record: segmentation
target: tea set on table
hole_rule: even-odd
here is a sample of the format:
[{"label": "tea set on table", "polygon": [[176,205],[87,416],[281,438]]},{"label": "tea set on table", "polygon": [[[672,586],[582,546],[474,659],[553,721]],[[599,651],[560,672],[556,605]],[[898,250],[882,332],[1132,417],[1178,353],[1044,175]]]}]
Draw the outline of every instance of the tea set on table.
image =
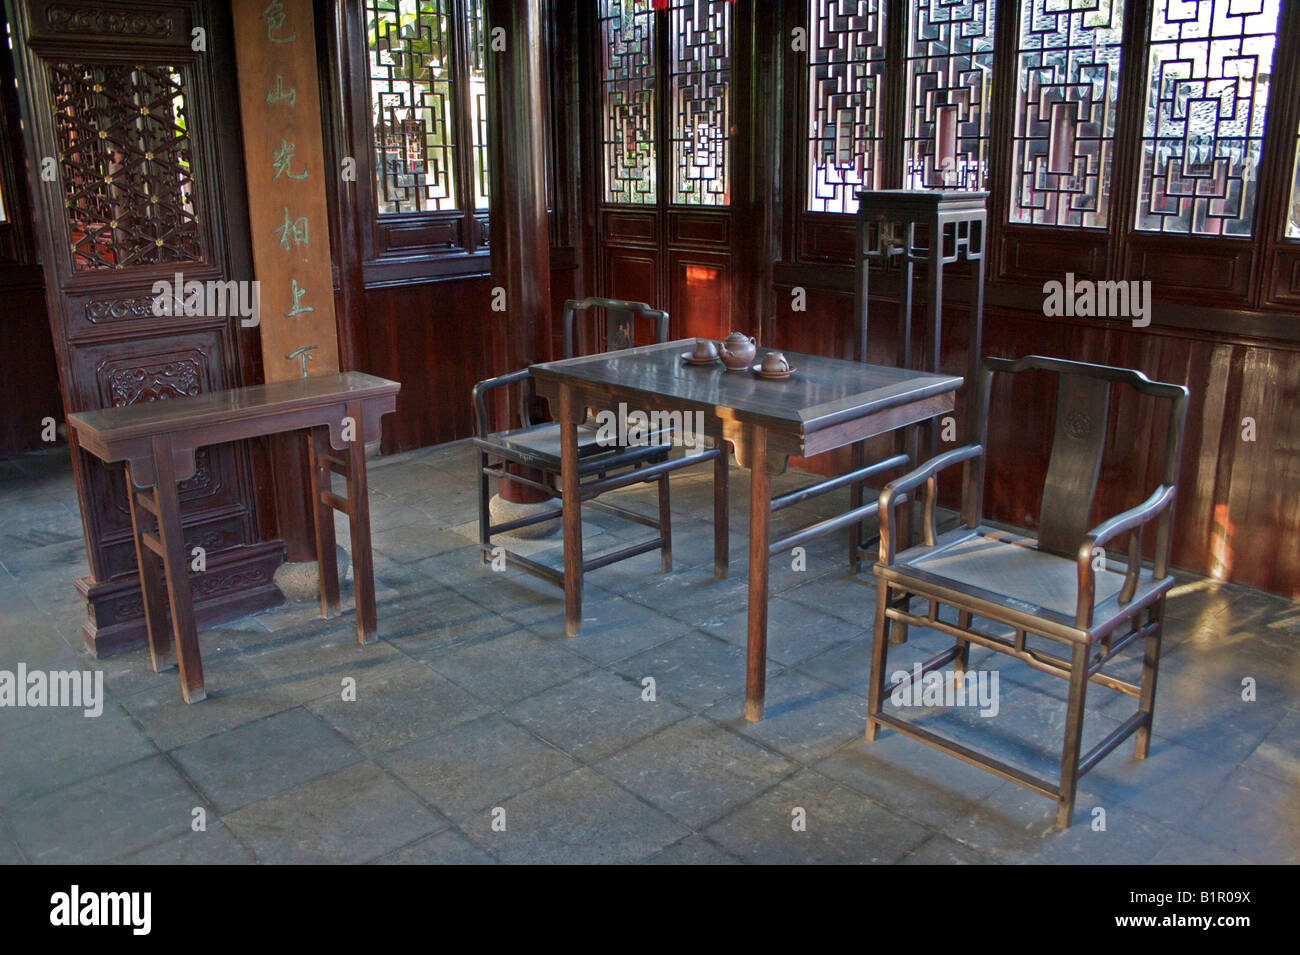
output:
[{"label": "tea set on table", "polygon": [[759,362],[754,362],[757,352],[756,339],[733,331],[721,343],[706,339],[698,339],[692,352],[683,353],[682,358],[688,365],[711,365],[721,361],[728,371],[751,371],[760,378],[771,379],[787,379],[795,370],[781,352],[771,351]]}]

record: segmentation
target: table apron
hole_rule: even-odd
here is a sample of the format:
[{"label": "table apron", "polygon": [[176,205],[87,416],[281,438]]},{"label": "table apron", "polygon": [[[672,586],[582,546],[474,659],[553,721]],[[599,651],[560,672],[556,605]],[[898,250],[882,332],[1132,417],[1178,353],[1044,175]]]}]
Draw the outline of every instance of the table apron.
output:
[{"label": "table apron", "polygon": [[[773,458],[766,463],[774,473],[783,470],[784,458],[789,456],[810,457],[924,421],[952,411],[955,406],[955,391],[906,402],[848,419],[805,434],[802,428],[792,423],[785,427],[773,421],[753,421],[732,416],[729,409],[706,406],[665,395],[657,396],[609,385],[594,385],[579,381],[568,382],[577,424],[585,419],[588,406],[603,409],[620,402],[635,403],[642,412],[704,412],[704,434],[714,438],[724,438],[734,445],[741,465],[748,467],[751,459],[750,448],[755,427],[765,429],[768,448]],[[537,393],[557,407],[561,381],[551,378],[537,378]]]},{"label": "table apron", "polygon": [[[323,405],[201,425],[174,427],[160,433],[171,445],[176,481],[184,481],[195,474],[195,451],[200,447],[324,426],[329,428],[331,446],[338,451],[346,450],[348,443],[342,437],[344,417],[353,416],[356,420],[356,438],[363,441],[379,437],[382,416],[395,410],[396,395],[383,395],[373,397],[338,401]],[[143,490],[155,485],[156,479],[153,455],[153,435],[144,435],[123,440],[105,441],[96,433],[78,431],[80,446],[108,463],[129,461],[132,483]]]}]

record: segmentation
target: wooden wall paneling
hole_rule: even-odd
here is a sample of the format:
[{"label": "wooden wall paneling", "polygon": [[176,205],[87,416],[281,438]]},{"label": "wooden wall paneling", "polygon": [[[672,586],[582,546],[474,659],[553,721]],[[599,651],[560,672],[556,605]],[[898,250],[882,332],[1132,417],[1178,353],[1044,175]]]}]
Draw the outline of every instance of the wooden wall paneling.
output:
[{"label": "wooden wall paneling", "polygon": [[1106,234],[1094,231],[1055,229],[1043,227],[1019,227],[1003,224],[997,258],[1000,270],[995,274],[991,269],[988,274],[1001,280],[1039,285],[1048,281],[1061,281],[1065,273],[1072,272],[1077,279],[1103,280],[1107,278],[1107,258],[1108,242]]},{"label": "wooden wall paneling", "polygon": [[625,247],[606,245],[601,249],[602,280],[603,294],[609,297],[645,302],[653,306],[660,300],[658,272],[660,257],[657,251],[639,247]]},{"label": "wooden wall paneling", "polygon": [[[42,421],[48,417],[60,423],[65,419],[58,383],[59,376],[50,333],[43,285],[28,278],[26,282],[9,284],[0,279],[0,406],[5,410],[0,419],[0,456],[47,447],[42,438]],[[30,268],[20,265],[0,264],[0,276],[7,272],[30,273]]]},{"label": "wooden wall paneling", "polygon": [[[57,366],[46,309],[43,280],[36,254],[30,204],[12,56],[7,44],[0,44],[0,191],[5,207],[6,221],[0,223],[0,404],[5,410],[0,419],[0,456],[44,447],[41,422],[48,417],[60,422],[64,419]],[[0,6],[0,22],[6,18]]]},{"label": "wooden wall paneling", "polygon": [[669,254],[670,261],[669,276],[671,283],[669,305],[672,337],[681,338],[699,337],[716,339],[724,338],[732,328],[757,337],[760,330],[755,315],[731,316],[732,295],[731,258],[727,253],[673,250]]},{"label": "wooden wall paneling", "polygon": [[474,428],[470,395],[475,382],[500,372],[491,357],[491,337],[484,316],[488,314],[492,282],[487,276],[366,291],[360,309],[365,318],[365,371],[403,383],[396,410],[383,430],[382,453],[396,453],[471,436]]},{"label": "wooden wall paneling", "polygon": [[[1236,413],[1224,423],[1224,445],[1231,458],[1226,485],[1216,503],[1217,532],[1223,535],[1217,556],[1222,576],[1277,591],[1290,585],[1292,597],[1300,593],[1296,542],[1300,533],[1300,508],[1295,507],[1300,483],[1300,430],[1294,410],[1300,402],[1300,375],[1295,354],[1288,355],[1260,348],[1243,348],[1233,371],[1239,391]],[[1255,418],[1257,433],[1255,441],[1243,440],[1242,418]]]}]

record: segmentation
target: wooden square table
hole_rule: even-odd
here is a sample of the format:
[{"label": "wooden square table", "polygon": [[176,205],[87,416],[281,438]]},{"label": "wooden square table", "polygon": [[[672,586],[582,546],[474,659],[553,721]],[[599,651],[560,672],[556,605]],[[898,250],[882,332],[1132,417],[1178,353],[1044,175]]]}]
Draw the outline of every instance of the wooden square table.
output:
[{"label": "wooden square table", "polygon": [[[311,481],[322,616],[336,614],[340,599],[333,510],[349,514],[359,643],[373,643],[377,629],[364,446],[367,439],[379,436],[381,416],[394,410],[400,383],[352,371],[211,392],[197,396],[75,413],[67,416],[80,447],[107,463],[126,462],[127,488],[152,661],[156,670],[168,669],[173,632],[183,697],[190,704],[206,697],[177,484],[195,474],[195,452],[199,447],[303,429],[310,429]],[[346,498],[334,494],[328,485],[331,472],[343,475],[347,486]]]},{"label": "wooden square table", "polygon": [[[694,338],[533,365],[537,392],[550,400],[552,412],[561,425],[566,621],[568,635],[577,635],[581,626],[582,561],[577,429],[590,407],[615,410],[624,402],[628,412],[702,412],[705,434],[732,443],[740,465],[751,470],[746,719],[761,720],[765,690],[769,559],[772,553],[770,475],[783,472],[791,455],[807,457],[854,444],[883,433],[916,424],[953,410],[960,377],[787,352],[795,373],[785,380],[764,380],[749,371],[727,371],[722,365],[688,366],[680,356],[694,348]],[[819,528],[818,533],[848,525],[846,518],[861,519],[876,506],[874,501]],[[841,478],[823,482],[826,490],[849,482]]]}]

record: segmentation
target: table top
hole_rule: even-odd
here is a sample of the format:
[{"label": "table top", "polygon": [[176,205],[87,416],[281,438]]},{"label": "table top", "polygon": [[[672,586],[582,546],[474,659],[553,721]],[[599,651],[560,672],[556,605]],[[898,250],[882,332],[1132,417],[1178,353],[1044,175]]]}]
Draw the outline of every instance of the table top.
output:
[{"label": "table top", "polygon": [[348,372],[302,378],[210,392],[194,396],[75,413],[68,416],[68,423],[80,433],[92,433],[108,441],[221,425],[241,418],[269,416],[285,412],[395,394],[401,388],[399,383],[359,372]]},{"label": "table top", "polygon": [[[703,366],[687,365],[680,356],[694,348],[695,338],[675,341],[532,365],[531,370],[538,382],[574,382],[605,390],[669,400],[676,407],[714,412],[729,408],[735,418],[806,435],[839,423],[959,389],[964,380],[960,377],[784,351],[795,371],[789,379],[763,380],[749,370],[729,371],[720,363]],[[760,362],[771,349],[759,348],[753,363]]]}]

